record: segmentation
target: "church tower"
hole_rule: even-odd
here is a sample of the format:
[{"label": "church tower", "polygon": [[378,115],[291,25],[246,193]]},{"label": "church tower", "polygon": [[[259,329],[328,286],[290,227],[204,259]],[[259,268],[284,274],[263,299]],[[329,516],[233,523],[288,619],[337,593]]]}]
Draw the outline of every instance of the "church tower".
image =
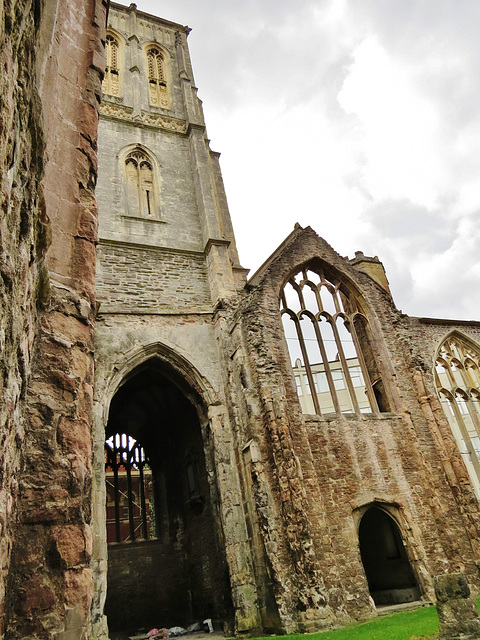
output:
[{"label": "church tower", "polygon": [[[111,630],[186,623],[194,619],[234,620],[238,630],[260,627],[254,596],[252,562],[248,550],[246,526],[239,513],[232,515],[232,504],[240,504],[240,481],[233,469],[233,450],[219,348],[223,308],[244,283],[246,271],[240,267],[219,165],[219,155],[210,149],[200,100],[194,82],[187,43],[189,28],[138,11],[134,3],[129,8],[111,3],[106,34],[106,67],[99,127],[99,177],[96,191],[99,211],[99,237],[97,259],[96,387],[94,492],[96,612],[94,620],[99,637],[106,625],[102,610],[107,579],[104,561],[108,554],[108,596],[105,609]],[[219,478],[219,460],[231,469]],[[232,575],[232,566],[238,568],[239,576]],[[231,541],[225,548],[224,536]]]}]

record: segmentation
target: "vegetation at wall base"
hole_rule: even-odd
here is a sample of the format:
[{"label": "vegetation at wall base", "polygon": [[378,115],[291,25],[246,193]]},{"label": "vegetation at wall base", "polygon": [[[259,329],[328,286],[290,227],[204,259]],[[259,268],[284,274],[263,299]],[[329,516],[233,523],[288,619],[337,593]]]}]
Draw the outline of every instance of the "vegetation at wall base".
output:
[{"label": "vegetation at wall base", "polygon": [[[356,623],[345,628],[331,631],[311,634],[294,634],[286,636],[278,636],[279,640],[391,640],[437,640],[439,631],[437,614],[434,605],[417,609],[413,611],[394,612],[363,623]],[[269,637],[255,640],[273,640],[274,636]]]}]

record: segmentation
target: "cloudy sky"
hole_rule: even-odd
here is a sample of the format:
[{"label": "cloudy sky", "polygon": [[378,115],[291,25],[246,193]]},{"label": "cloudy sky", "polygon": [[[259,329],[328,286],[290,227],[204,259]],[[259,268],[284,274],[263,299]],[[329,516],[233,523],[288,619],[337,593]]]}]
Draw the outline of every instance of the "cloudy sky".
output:
[{"label": "cloudy sky", "polygon": [[397,306],[410,315],[480,319],[480,70],[480,0],[199,0],[136,0],[139,9],[192,27],[189,42],[199,96],[203,100],[211,147],[220,152],[222,169],[242,264],[253,272],[291,231],[295,223],[311,226],[341,254],[353,257],[355,250],[379,257],[385,265]]}]

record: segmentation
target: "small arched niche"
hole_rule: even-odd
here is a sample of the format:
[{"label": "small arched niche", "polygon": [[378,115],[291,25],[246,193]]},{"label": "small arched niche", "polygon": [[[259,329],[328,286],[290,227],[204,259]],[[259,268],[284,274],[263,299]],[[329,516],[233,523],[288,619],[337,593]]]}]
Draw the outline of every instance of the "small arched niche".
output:
[{"label": "small arched niche", "polygon": [[108,577],[105,611],[110,631],[135,633],[144,628],[183,626],[209,618],[229,623],[232,613],[228,573],[222,538],[214,478],[211,440],[202,399],[176,370],[167,363],[154,357],[130,373],[117,390],[111,401],[105,435],[107,503]]},{"label": "small arched niche", "polygon": [[362,516],[359,528],[359,541],[361,557],[368,583],[370,593],[376,606],[395,605],[420,600],[421,594],[419,586],[407,554],[398,525],[386,510],[378,506],[370,506]]}]

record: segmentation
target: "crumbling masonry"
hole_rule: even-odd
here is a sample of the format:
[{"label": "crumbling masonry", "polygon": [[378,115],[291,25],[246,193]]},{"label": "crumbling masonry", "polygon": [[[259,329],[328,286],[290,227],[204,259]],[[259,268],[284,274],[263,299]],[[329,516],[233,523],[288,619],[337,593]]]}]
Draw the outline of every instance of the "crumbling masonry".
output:
[{"label": "crumbling masonry", "polygon": [[480,323],[407,317],[395,308],[382,263],[359,252],[352,260],[340,256],[310,228],[297,227],[249,280],[238,259],[217,154],[210,149],[187,46],[189,28],[102,0],[5,0],[0,11],[1,101],[0,140],[2,208],[0,270],[2,372],[0,510],[0,637],[69,640],[108,638],[108,631],[188,623],[208,617],[231,633],[311,631],[377,615],[379,607],[407,602],[434,602],[434,577],[462,573],[475,594],[479,592],[480,398]]}]

